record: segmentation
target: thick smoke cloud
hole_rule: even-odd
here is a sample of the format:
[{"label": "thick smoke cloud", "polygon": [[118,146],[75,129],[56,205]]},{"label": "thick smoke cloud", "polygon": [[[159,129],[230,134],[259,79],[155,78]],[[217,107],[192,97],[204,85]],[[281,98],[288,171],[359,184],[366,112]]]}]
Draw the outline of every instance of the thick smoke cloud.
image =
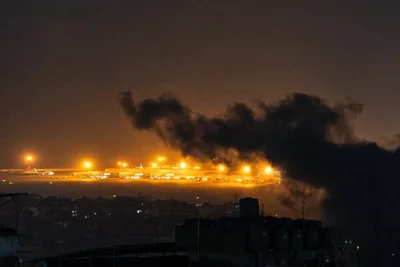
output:
[{"label": "thick smoke cloud", "polygon": [[327,194],[324,204],[325,220],[361,242],[361,247],[375,252],[373,259],[369,259],[369,263],[381,266],[379,261],[394,250],[399,249],[400,231],[400,220],[396,210],[400,202],[400,178],[400,149],[393,151],[385,150],[375,143],[357,139],[352,128],[353,123],[362,110],[362,105],[349,99],[331,106],[320,97],[299,93],[292,94],[274,104],[258,103],[256,110],[243,103],[237,103],[227,108],[224,116],[212,118],[196,114],[172,95],[163,95],[155,99],[146,99],[139,103],[134,103],[130,92],[124,92],[121,97],[122,107],[136,129],[154,132],[170,147],[178,149],[185,155],[189,155],[201,160],[219,160],[228,164],[233,164],[230,150],[236,151],[241,159],[251,158],[255,155],[262,156],[273,164],[282,167],[290,179],[304,181],[311,186],[324,189]]}]

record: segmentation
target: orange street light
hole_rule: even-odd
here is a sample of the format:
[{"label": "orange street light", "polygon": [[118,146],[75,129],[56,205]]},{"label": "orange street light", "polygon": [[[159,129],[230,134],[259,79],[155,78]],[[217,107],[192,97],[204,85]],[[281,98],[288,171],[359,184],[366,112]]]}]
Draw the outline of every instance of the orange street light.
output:
[{"label": "orange street light", "polygon": [[159,156],[157,159],[158,162],[162,162],[166,160],[166,158],[162,156]]},{"label": "orange street light", "polygon": [[244,165],[243,170],[245,173],[250,173],[251,172],[251,168],[249,166],[245,166]]},{"label": "orange street light", "polygon": [[88,161],[84,161],[86,162],[83,162],[83,167],[87,169],[93,168],[91,167],[93,166],[92,162]]},{"label": "orange street light", "polygon": [[273,169],[269,166],[268,165],[265,169],[265,174],[269,175],[273,173]]},{"label": "orange street light", "polygon": [[35,158],[31,155],[26,155],[25,157],[25,161],[30,162],[32,162],[34,159]]},{"label": "orange street light", "polygon": [[220,172],[223,172],[225,169],[226,168],[222,165],[218,165],[220,166],[218,168]]}]

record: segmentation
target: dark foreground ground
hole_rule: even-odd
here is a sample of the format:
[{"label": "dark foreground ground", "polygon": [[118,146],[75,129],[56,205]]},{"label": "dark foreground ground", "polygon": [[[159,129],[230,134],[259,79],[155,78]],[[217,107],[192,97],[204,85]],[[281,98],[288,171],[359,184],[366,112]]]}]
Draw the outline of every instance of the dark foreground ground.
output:
[{"label": "dark foreground ground", "polygon": [[[185,201],[199,200],[204,202],[219,203],[223,203],[235,201],[235,197],[239,198],[246,197],[255,197],[260,199],[263,205],[266,214],[293,217],[297,217],[301,216],[301,209],[299,201],[294,200],[295,207],[289,207],[286,205],[282,204],[282,197],[288,195],[286,189],[280,185],[271,185],[260,187],[232,184],[223,184],[177,181],[169,181],[167,182],[113,179],[102,180],[67,178],[44,176],[16,176],[4,174],[0,176],[0,192],[12,193],[13,192],[26,192],[43,196],[63,196],[71,198],[80,198],[84,196],[95,198],[101,196],[107,198],[118,196],[135,196],[140,195],[147,196],[153,199],[163,199],[170,198]],[[318,195],[313,199],[309,200],[308,206],[306,206],[306,215],[311,218],[320,218],[320,213]]]}]

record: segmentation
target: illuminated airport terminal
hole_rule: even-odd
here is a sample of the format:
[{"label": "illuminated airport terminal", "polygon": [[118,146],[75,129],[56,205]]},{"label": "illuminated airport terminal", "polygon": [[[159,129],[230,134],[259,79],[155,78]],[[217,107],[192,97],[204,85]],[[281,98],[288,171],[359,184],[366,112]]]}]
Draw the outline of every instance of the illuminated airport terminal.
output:
[{"label": "illuminated airport terminal", "polygon": [[6,169],[1,171],[19,175],[44,176],[51,176],[68,179],[117,179],[115,178],[131,180],[176,181],[186,181],[216,183],[233,183],[246,185],[269,184],[279,184],[282,176],[282,171],[274,167],[268,163],[259,163],[255,164],[245,163],[239,164],[235,167],[230,167],[223,164],[201,164],[195,163],[188,159],[182,160],[172,165],[168,164],[167,157],[163,156],[156,157],[153,162],[146,164],[139,164],[135,166],[127,160],[117,160],[114,167],[102,169],[96,168],[95,160],[86,158],[81,160],[80,166],[74,169],[46,169],[34,168],[37,155],[28,154],[24,156],[24,160],[27,165],[27,169]]}]

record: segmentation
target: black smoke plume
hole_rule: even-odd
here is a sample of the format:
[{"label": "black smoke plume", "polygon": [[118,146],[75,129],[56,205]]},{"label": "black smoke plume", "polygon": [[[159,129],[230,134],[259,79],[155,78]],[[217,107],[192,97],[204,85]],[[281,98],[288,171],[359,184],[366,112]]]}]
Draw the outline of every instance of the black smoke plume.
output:
[{"label": "black smoke plume", "polygon": [[397,209],[400,202],[400,149],[393,151],[383,149],[376,143],[357,139],[353,131],[353,123],[362,110],[362,105],[349,99],[333,105],[316,96],[299,93],[295,93],[273,104],[259,103],[256,110],[243,103],[237,103],[227,108],[224,117],[208,117],[196,114],[172,95],[163,95],[155,99],[146,99],[135,105],[130,92],[124,92],[121,97],[122,107],[136,129],[154,132],[169,146],[180,150],[183,154],[202,160],[212,160],[216,158],[230,165],[229,150],[236,150],[241,160],[256,155],[261,155],[273,164],[283,168],[289,178],[298,181],[303,181],[316,188],[323,188],[327,195],[323,204],[325,220],[360,242],[360,250],[374,251],[368,263],[383,266],[382,259],[399,249],[400,237],[400,221]]}]

